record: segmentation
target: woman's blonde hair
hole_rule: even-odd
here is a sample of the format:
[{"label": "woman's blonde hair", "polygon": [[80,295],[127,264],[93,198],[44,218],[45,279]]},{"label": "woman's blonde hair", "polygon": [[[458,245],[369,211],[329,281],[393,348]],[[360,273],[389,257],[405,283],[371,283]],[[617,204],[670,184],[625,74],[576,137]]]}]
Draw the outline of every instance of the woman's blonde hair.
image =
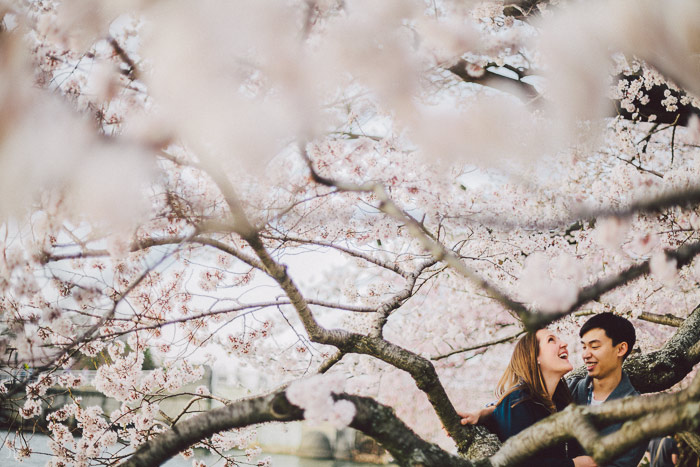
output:
[{"label": "woman's blonde hair", "polygon": [[571,396],[564,382],[560,380],[552,399],[548,395],[545,382],[537,359],[539,355],[539,343],[535,332],[528,332],[517,342],[508,366],[498,382],[496,389],[496,395],[499,399],[499,403],[509,394],[517,389],[523,389],[533,401],[542,405],[551,413],[556,412],[556,401],[566,406],[571,400]]}]

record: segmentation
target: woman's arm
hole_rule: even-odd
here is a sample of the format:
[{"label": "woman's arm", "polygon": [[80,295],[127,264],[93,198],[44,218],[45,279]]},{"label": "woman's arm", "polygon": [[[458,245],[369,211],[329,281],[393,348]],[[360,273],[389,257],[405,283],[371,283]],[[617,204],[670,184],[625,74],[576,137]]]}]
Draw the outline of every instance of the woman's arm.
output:
[{"label": "woman's arm", "polygon": [[493,406],[488,406],[479,410],[471,412],[458,412],[458,414],[461,418],[461,424],[464,425],[469,424],[473,425],[480,424],[485,424],[486,420],[491,416],[495,409],[495,405]]}]

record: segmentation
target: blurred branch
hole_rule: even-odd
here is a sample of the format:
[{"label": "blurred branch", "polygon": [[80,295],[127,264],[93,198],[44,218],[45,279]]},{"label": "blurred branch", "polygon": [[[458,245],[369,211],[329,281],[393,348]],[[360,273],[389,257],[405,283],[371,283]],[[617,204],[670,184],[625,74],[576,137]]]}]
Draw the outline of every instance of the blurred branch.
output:
[{"label": "blurred branch", "polygon": [[[576,301],[566,310],[550,313],[527,313],[523,321],[528,329],[538,329],[577,310],[581,306],[589,301],[596,300],[606,293],[649,273],[649,260],[632,266],[611,277],[604,278],[580,290]],[[681,247],[676,250],[665,251],[666,257],[670,260],[675,260],[677,268],[681,268],[690,263],[696,255],[700,254],[700,242],[695,242]]]},{"label": "blurred branch", "polygon": [[139,73],[136,64],[133,60],[124,49],[113,36],[108,37],[108,42],[116,54],[128,68],[126,70],[122,70],[122,73],[130,78],[135,80],[139,78]]},{"label": "blurred branch", "polygon": [[531,102],[542,97],[534,86],[521,80],[525,75],[522,71],[515,69],[510,70],[519,75],[515,79],[492,71],[491,68],[498,68],[494,65],[488,65],[482,69],[484,73],[478,74],[470,74],[467,70],[475,65],[461,58],[457,63],[447,69],[465,82],[474,83],[492,88],[506,93],[518,95],[526,102]]},{"label": "blurred branch", "polygon": [[[700,186],[694,186],[687,189],[668,192],[657,196],[636,201],[624,207],[612,209],[581,210],[573,211],[570,215],[551,220],[534,221],[527,225],[528,229],[534,226],[542,230],[553,230],[571,226],[573,224],[589,224],[596,219],[608,217],[624,218],[639,213],[657,213],[670,208],[693,209],[700,205]],[[480,216],[471,213],[468,218],[463,219],[482,225],[506,229],[511,228],[523,228],[523,222],[511,222],[502,215],[490,215]]]},{"label": "blurred branch", "polygon": [[[650,121],[650,116],[654,116],[653,124],[668,124],[674,128],[678,125],[687,126],[690,116],[695,115],[700,116],[700,109],[686,102],[687,93],[665,84],[655,84],[649,89],[645,91],[645,95],[649,98],[642,103],[636,98],[634,102],[635,110],[631,112],[622,106],[622,99],[613,99],[614,111],[610,116],[618,116],[629,121]],[[527,103],[542,103],[543,97],[534,86],[521,79],[531,74],[527,72],[506,64],[502,66],[518,76],[510,77],[492,70],[499,68],[496,64],[489,64],[484,67],[480,67],[461,58],[457,63],[447,69],[465,82],[478,84],[484,86],[519,97]],[[670,111],[661,103],[667,98],[666,93],[677,99],[676,110]],[[637,74],[622,74],[617,76],[618,81],[633,81],[639,79],[641,75]],[[478,69],[479,73],[468,73],[470,68]]]},{"label": "blurred branch", "polygon": [[539,12],[537,5],[546,3],[550,0],[512,0],[507,3],[504,6],[503,12],[505,16],[511,16],[524,21],[529,16]]}]

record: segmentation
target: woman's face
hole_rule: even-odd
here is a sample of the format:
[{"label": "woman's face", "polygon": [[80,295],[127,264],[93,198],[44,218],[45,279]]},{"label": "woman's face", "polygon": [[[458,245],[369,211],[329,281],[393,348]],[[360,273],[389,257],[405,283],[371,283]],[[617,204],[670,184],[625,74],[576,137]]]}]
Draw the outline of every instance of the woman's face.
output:
[{"label": "woman's face", "polygon": [[549,330],[545,329],[537,330],[536,336],[539,344],[539,349],[538,362],[543,374],[555,374],[561,377],[573,369],[573,367],[568,359],[568,353],[567,344]]}]

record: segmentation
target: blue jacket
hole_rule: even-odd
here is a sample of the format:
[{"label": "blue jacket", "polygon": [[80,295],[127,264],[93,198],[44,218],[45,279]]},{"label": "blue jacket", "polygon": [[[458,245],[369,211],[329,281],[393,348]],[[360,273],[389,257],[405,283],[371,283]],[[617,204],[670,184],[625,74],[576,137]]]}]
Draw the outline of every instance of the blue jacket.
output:
[{"label": "blue jacket", "polygon": [[[551,414],[542,404],[534,402],[524,390],[517,389],[503,398],[489,418],[485,421],[485,425],[498,436],[502,442]],[[518,465],[522,467],[574,467],[573,458],[583,454],[577,442],[565,442],[542,450],[536,454],[535,458],[530,459]],[[557,407],[559,411],[564,407]]]},{"label": "blue jacket", "polygon": [[[574,402],[578,405],[589,405],[592,399],[593,389],[592,379],[589,375],[585,377],[575,377],[566,380]],[[629,450],[619,457],[608,462],[604,467],[637,467],[645,452],[647,444],[643,442]],[[632,385],[627,374],[623,370],[621,381],[606,400],[610,400],[619,399],[630,396],[639,396],[640,394]],[[622,425],[622,423],[616,423],[608,426],[599,431],[601,435],[606,435],[618,430]]]}]

